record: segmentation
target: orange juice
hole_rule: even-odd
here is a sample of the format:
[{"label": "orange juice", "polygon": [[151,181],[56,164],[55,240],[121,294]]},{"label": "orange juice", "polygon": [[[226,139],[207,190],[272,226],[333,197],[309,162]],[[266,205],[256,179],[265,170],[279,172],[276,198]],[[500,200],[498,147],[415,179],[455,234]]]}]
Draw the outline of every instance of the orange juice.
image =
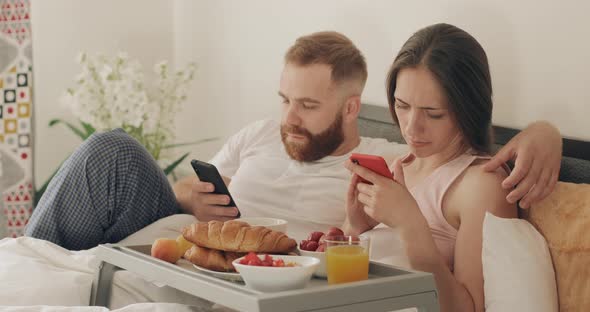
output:
[{"label": "orange juice", "polygon": [[326,251],[326,260],[328,284],[334,284],[341,283],[364,280],[368,279],[369,261],[368,251],[365,247],[357,245],[342,245],[340,246],[330,246]]}]

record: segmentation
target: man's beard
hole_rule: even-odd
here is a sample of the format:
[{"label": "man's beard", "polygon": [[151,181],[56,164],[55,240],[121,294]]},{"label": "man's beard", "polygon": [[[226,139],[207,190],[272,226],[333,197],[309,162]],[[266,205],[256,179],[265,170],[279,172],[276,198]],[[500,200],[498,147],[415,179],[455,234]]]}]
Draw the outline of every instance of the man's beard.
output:
[{"label": "man's beard", "polygon": [[[344,135],[342,127],[342,115],[338,114],[335,120],[327,129],[320,133],[315,135],[311,133],[306,129],[295,126],[281,125],[281,138],[287,153],[292,159],[302,162],[310,162],[318,160],[333,153],[342,143],[344,140]],[[301,143],[296,143],[287,141],[288,132],[289,133],[306,137],[308,141]]]}]

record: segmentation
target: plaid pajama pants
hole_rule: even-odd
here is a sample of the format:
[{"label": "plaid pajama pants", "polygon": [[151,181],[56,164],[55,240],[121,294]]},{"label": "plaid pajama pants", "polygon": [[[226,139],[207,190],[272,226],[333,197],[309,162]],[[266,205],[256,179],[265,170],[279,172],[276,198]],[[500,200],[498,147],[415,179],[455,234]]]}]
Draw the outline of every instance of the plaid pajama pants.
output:
[{"label": "plaid pajama pants", "polygon": [[63,164],[49,185],[34,211],[25,230],[25,235],[50,241],[70,250],[78,250],[91,248],[103,243],[112,243],[117,242],[161,218],[181,212],[172,189],[163,172],[147,150],[121,129],[94,134],[78,147],[74,152]]}]

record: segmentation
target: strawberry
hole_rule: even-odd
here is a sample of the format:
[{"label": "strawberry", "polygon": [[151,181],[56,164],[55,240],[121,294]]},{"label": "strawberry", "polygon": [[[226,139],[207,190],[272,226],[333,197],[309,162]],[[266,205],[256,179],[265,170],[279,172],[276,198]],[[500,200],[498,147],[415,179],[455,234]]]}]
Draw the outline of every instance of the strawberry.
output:
[{"label": "strawberry", "polygon": [[314,241],[309,241],[306,247],[308,248],[304,250],[311,251],[316,251],[316,249],[317,249],[319,245],[318,242]]},{"label": "strawberry", "polygon": [[320,238],[325,234],[322,232],[316,231],[311,233],[310,233],[308,237],[308,240],[312,241],[319,242]]},{"label": "strawberry", "polygon": [[310,241],[308,240],[303,240],[301,241],[299,246],[301,250],[307,250],[307,246]]},{"label": "strawberry", "polygon": [[340,229],[336,227],[331,227],[328,232],[327,235],[328,236],[340,236],[344,235],[343,231]]}]

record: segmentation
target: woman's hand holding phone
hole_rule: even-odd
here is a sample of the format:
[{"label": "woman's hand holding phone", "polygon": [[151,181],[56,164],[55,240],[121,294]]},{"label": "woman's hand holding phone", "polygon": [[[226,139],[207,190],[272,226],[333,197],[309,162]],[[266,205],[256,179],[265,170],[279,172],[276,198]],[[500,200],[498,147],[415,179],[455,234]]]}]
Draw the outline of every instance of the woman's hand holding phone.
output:
[{"label": "woman's hand holding phone", "polygon": [[347,194],[346,211],[346,219],[342,229],[349,235],[358,235],[373,228],[379,223],[368,215],[365,211],[365,206],[359,199],[359,192],[357,188],[357,184],[361,183],[360,176],[356,174],[353,174],[349,186]]},{"label": "woman's hand holding phone", "polygon": [[[393,174],[389,169],[385,160],[381,156],[364,154],[353,153],[350,157],[350,161],[355,164],[359,165],[372,171],[386,178],[393,179]],[[367,183],[371,184],[371,182],[361,177],[361,182]]]},{"label": "woman's hand holding phone", "polygon": [[[423,224],[425,220],[415,200],[405,185],[402,163],[411,162],[414,157],[410,155],[402,159],[397,158],[394,162],[395,181],[362,166],[349,161],[344,166],[353,173],[353,179],[349,193],[349,202],[352,202],[351,197],[356,195],[355,201],[357,201],[356,205],[362,206],[362,210],[367,216],[376,221],[392,227],[411,227],[415,223]],[[357,176],[368,181],[370,183],[364,183],[356,182],[355,185],[356,190],[352,189],[354,180]],[[347,213],[351,210],[347,205]]]},{"label": "woman's hand holding phone", "polygon": [[[357,235],[371,229],[376,226],[379,222],[374,219],[366,213],[365,209],[366,205],[361,200],[359,196],[358,183],[374,184],[372,182],[355,173],[352,177],[347,195],[347,203],[346,208],[347,218],[343,227],[345,228],[350,235]],[[376,176],[380,176],[389,179],[393,178],[391,171],[389,171],[387,164],[381,156],[354,153],[350,156],[350,160],[346,164],[347,169],[351,170],[352,164],[359,165]]]}]

